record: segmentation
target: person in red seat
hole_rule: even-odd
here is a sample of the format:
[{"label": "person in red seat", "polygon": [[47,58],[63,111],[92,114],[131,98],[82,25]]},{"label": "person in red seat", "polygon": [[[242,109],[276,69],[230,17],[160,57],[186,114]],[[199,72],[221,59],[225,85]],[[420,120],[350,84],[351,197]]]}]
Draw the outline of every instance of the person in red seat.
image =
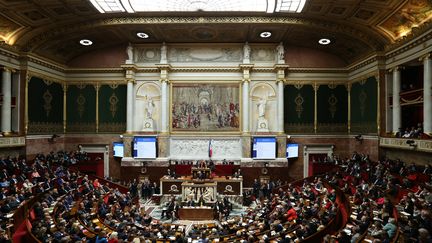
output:
[{"label": "person in red seat", "polygon": [[287,215],[286,213],[287,219],[288,221],[292,221],[296,219],[297,219],[297,213],[294,208],[290,205],[288,207]]},{"label": "person in red seat", "polygon": [[93,182],[93,185],[95,189],[99,188],[101,185],[98,180],[99,179],[95,179]]}]

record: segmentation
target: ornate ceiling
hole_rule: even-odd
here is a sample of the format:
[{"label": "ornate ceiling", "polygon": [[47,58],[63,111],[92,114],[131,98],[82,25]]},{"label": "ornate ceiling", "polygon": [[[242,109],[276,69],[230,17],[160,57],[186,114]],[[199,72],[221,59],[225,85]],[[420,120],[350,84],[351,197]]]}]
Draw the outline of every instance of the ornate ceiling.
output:
[{"label": "ornate ceiling", "polygon": [[[159,43],[164,41],[168,43],[243,42],[276,43],[282,41],[287,46],[298,46],[321,50],[338,56],[347,63],[351,63],[375,52],[384,50],[387,46],[399,41],[413,29],[427,30],[431,27],[432,9],[432,1],[428,0],[308,0],[301,14],[285,13],[248,15],[244,12],[224,14],[203,12],[181,13],[100,14],[87,0],[0,0],[0,40],[22,52],[30,52],[64,64],[75,57],[93,50],[122,45],[126,46],[128,42],[135,43]],[[86,47],[79,45],[79,39],[91,39],[94,44]],[[317,41],[321,38],[328,38],[332,40],[331,45],[321,46]],[[261,31],[270,31],[273,35],[267,39],[259,38]],[[149,39],[139,39],[135,34],[142,31],[150,35]]]}]

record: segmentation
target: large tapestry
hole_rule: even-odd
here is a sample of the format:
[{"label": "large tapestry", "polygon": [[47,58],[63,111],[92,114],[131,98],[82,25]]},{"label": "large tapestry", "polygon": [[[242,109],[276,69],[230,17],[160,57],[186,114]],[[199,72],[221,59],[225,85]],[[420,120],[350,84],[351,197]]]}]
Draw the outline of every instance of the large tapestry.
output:
[{"label": "large tapestry", "polygon": [[205,132],[218,131],[239,131],[240,118],[239,99],[239,84],[173,84],[172,88],[171,121],[173,131],[201,131]]}]

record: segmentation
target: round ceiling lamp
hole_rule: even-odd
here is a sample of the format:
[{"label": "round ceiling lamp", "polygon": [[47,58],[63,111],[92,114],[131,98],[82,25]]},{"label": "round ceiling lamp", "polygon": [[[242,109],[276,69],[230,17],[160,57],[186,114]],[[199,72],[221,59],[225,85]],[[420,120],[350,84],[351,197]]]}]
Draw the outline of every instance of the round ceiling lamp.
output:
[{"label": "round ceiling lamp", "polygon": [[93,44],[94,43],[90,40],[86,39],[83,39],[79,41],[80,44],[84,46],[89,46]]},{"label": "round ceiling lamp", "polygon": [[319,40],[318,43],[322,45],[327,45],[331,43],[331,40],[326,38],[323,38]]},{"label": "round ceiling lamp", "polygon": [[263,31],[265,32],[261,32],[260,35],[261,38],[267,38],[271,37],[272,33],[271,35],[271,32],[267,31]]},{"label": "round ceiling lamp", "polygon": [[147,33],[142,32],[138,32],[136,33],[137,37],[138,37],[142,39],[146,39],[150,37],[149,36]]}]

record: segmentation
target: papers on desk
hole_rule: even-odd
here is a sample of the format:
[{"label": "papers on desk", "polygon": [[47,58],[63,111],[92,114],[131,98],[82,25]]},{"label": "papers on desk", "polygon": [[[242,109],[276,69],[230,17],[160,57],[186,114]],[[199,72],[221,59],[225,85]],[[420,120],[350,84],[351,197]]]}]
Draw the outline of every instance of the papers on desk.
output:
[{"label": "papers on desk", "polygon": [[404,211],[403,211],[399,213],[405,216],[410,216],[412,215]]},{"label": "papers on desk", "polygon": [[351,230],[347,229],[343,229],[343,230],[349,237],[351,234]]},{"label": "papers on desk", "polygon": [[367,239],[362,240],[369,243],[372,243],[374,241]]},{"label": "papers on desk", "polygon": [[7,218],[11,218],[13,215],[13,213],[9,213],[8,215],[7,213],[5,217]]}]

